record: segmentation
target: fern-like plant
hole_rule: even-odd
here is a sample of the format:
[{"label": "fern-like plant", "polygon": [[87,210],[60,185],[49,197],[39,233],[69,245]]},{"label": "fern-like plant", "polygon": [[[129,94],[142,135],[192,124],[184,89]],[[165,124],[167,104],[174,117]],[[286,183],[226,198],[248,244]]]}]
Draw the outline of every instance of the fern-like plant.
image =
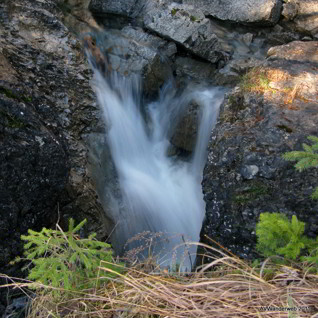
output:
[{"label": "fern-like plant", "polygon": [[[309,136],[308,138],[313,144],[314,145],[303,144],[303,151],[294,151],[286,153],[283,156],[284,159],[291,161],[297,161],[295,168],[300,171],[312,167],[318,167],[318,137],[313,136]],[[316,187],[312,195],[313,200],[314,199],[318,199],[318,187]]]},{"label": "fern-like plant", "polygon": [[[85,239],[81,238],[76,234],[86,223],[86,218],[74,228],[74,219],[69,219],[69,229],[65,233],[58,225],[56,230],[48,229],[44,228],[39,232],[28,229],[28,236],[21,235],[21,239],[27,242],[24,246],[26,258],[32,262],[33,266],[30,271],[28,277],[31,280],[58,288],[62,288],[66,290],[77,290],[92,287],[96,285],[96,280],[98,277],[98,271],[101,261],[105,261],[112,264],[112,251],[109,244],[95,240],[95,232]],[[115,271],[119,271],[117,265],[106,265]]]}]

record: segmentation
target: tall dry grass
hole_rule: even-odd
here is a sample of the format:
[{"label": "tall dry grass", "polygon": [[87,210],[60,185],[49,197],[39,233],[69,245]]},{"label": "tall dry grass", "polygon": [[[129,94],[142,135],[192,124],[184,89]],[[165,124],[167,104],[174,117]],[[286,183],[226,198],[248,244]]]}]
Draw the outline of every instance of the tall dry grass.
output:
[{"label": "tall dry grass", "polygon": [[[137,317],[146,318],[154,317],[179,318],[206,318],[247,317],[251,318],[268,317],[305,317],[318,318],[318,274],[310,274],[310,269],[302,264],[295,264],[295,266],[280,266],[272,264],[269,260],[265,261],[259,269],[253,268],[246,262],[234,256],[229,256],[219,251],[221,257],[216,257],[193,273],[171,273],[154,266],[152,260],[133,266],[115,278],[109,280],[101,287],[76,293],[64,293],[61,289],[61,297],[53,299],[50,287],[37,285],[42,287],[33,301],[28,318],[133,318]],[[99,271],[99,281],[103,281],[103,275],[113,271],[101,264]],[[208,249],[214,253],[218,251],[211,247],[200,244],[204,248]],[[27,284],[16,284],[16,287],[27,287]]]}]

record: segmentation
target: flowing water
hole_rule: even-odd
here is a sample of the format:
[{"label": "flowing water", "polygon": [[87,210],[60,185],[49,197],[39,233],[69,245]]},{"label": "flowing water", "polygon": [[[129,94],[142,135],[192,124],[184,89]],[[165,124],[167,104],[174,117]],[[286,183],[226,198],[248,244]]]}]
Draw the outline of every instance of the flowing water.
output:
[{"label": "flowing water", "polygon": [[[199,236],[205,212],[201,183],[202,175],[207,153],[207,147],[210,134],[216,122],[220,105],[223,100],[223,91],[219,88],[212,88],[188,87],[181,93],[177,91],[172,80],[162,88],[158,100],[145,106],[141,106],[142,94],[142,86],[138,75],[122,76],[114,72],[106,77],[95,67],[93,85],[99,104],[103,111],[105,121],[108,128],[107,139],[111,154],[117,173],[121,192],[122,202],[113,205],[112,216],[117,224],[112,236],[113,244],[117,250],[124,246],[125,242],[141,232],[148,231],[153,233],[162,232],[165,239],[161,241],[160,250],[164,246],[166,251],[172,250],[175,245],[184,241],[199,241]],[[196,146],[191,158],[187,160],[168,155],[170,145],[169,141],[178,121],[182,116],[191,102],[200,106],[197,139]],[[189,269],[193,263],[195,256],[188,260],[183,260],[185,266]],[[192,247],[188,252],[195,254],[196,249]]]}]

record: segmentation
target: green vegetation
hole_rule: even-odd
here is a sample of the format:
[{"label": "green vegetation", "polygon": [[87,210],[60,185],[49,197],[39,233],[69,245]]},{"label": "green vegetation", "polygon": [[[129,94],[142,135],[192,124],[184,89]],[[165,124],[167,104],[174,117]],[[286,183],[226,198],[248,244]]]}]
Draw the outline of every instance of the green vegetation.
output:
[{"label": "green vegetation", "polygon": [[197,17],[196,17],[192,15],[191,14],[190,19],[193,23],[194,22],[197,21]]},{"label": "green vegetation", "polygon": [[[284,214],[278,213],[262,213],[260,216],[260,220],[256,227],[256,234],[258,239],[257,250],[266,257],[277,255],[281,255],[288,259],[296,260],[300,258],[304,261],[312,262],[318,264],[318,237],[316,240],[311,239],[304,235],[305,223],[298,220],[296,216],[293,216],[291,222]],[[309,256],[300,256],[304,251],[308,252]]]},{"label": "green vegetation", "polygon": [[[68,318],[106,318],[115,317],[136,318],[140,317],[149,318],[169,317],[174,318],[198,318],[198,311],[202,317],[248,317],[260,317],[260,306],[286,307],[291,299],[299,306],[314,309],[317,299],[318,276],[309,272],[301,263],[297,264],[297,268],[278,265],[269,261],[264,263],[256,262],[251,267],[248,262],[204,244],[198,244],[214,255],[219,254],[219,257],[213,256],[211,263],[198,267],[196,272],[191,273],[173,272],[160,268],[153,258],[147,259],[142,263],[136,263],[125,269],[125,275],[114,269],[110,262],[101,262],[105,255],[99,257],[97,262],[90,259],[98,256],[105,243],[98,242],[96,252],[93,244],[84,244],[89,241],[81,239],[74,234],[84,225],[85,221],[74,228],[74,222],[70,221],[69,231],[64,233],[60,228],[56,231],[44,229],[40,232],[29,231],[29,235],[22,238],[28,242],[26,246],[27,256],[35,266],[31,271],[29,276],[38,282],[30,285],[24,283],[22,287],[38,288],[36,297],[33,301],[27,318],[45,318],[49,317]],[[291,226],[292,231],[296,230],[296,238],[302,237],[303,223],[294,219]],[[101,276],[108,278],[104,284],[92,283],[101,280]],[[106,246],[106,259],[111,253]],[[264,317],[274,317],[264,313]],[[41,261],[33,262],[34,258]],[[91,267],[87,262],[94,263]],[[91,274],[87,278],[87,271]],[[175,270],[179,270],[177,264]]]},{"label": "green vegetation", "polygon": [[32,98],[29,96],[24,96],[24,94],[21,98],[23,101],[27,103],[32,102]]},{"label": "green vegetation", "polygon": [[[314,240],[304,235],[305,223],[298,220],[296,216],[292,216],[291,222],[284,214],[276,213],[262,213],[260,216],[260,220],[256,227],[256,234],[258,239],[257,250],[266,257],[276,255],[281,255],[288,259],[296,260],[296,259],[311,263],[318,265],[318,237]],[[313,167],[318,167],[318,137],[312,136],[307,137],[314,144],[310,145],[303,143],[303,151],[292,151],[284,154],[283,158],[290,161],[297,161],[295,168],[299,171]],[[317,186],[312,195],[312,199],[318,199],[318,188]],[[307,255],[303,255],[306,251]]]},{"label": "green vegetation", "polygon": [[171,11],[171,15],[173,16],[177,15],[175,14],[180,10],[176,8],[173,8]]},{"label": "green vegetation", "polygon": [[244,75],[242,77],[240,84],[241,89],[246,92],[250,92],[255,91],[253,92],[263,93],[268,90],[272,90],[269,85],[270,81],[268,77],[267,78],[266,70],[262,68],[255,68],[249,71]]},{"label": "green vegetation", "polygon": [[[95,240],[96,233],[91,234],[87,239],[82,239],[76,234],[83,226],[86,222],[86,219],[74,228],[74,220],[70,219],[69,224],[69,228],[67,232],[63,232],[59,226],[57,230],[43,228],[40,233],[29,229],[27,236],[21,236],[21,239],[27,242],[24,246],[26,258],[32,262],[33,266],[30,271],[28,277],[29,279],[47,286],[49,285],[56,288],[61,288],[65,290],[81,290],[95,286],[101,280],[98,280],[99,272],[98,268],[103,262],[112,263],[112,251],[109,244]],[[109,265],[106,267],[116,271],[115,265]],[[112,273],[108,273],[106,277],[112,277]],[[58,289],[55,294],[59,294]]]},{"label": "green vegetation", "polygon": [[0,109],[0,115],[6,118],[7,122],[7,124],[6,122],[7,127],[14,128],[21,128],[25,127],[25,123],[15,116],[8,113],[9,112],[1,111]]},{"label": "green vegetation", "polygon": [[264,195],[269,194],[269,190],[267,186],[264,184],[258,183],[256,183],[251,186],[238,191],[238,194],[236,194],[234,199],[236,203],[243,204],[255,200]]},{"label": "green vegetation", "polygon": [[19,99],[19,97],[10,90],[6,88],[2,87],[0,87],[0,93],[4,94],[5,96],[6,94],[6,97],[14,99]]},{"label": "green vegetation", "polygon": [[[318,137],[313,136],[309,136],[308,138],[313,144],[314,145],[303,144],[303,151],[295,151],[289,152],[284,154],[284,159],[291,161],[297,161],[297,163],[295,167],[298,171],[302,171],[311,167],[318,167]],[[318,187],[316,187],[312,195],[313,200],[314,199],[318,199]]]},{"label": "green vegetation", "polygon": [[31,102],[32,100],[33,99],[29,96],[25,96],[25,95],[20,96],[14,93],[13,91],[3,87],[0,87],[0,94],[4,94],[6,97],[18,100],[18,101]]},{"label": "green vegetation", "polygon": [[[278,313],[268,312],[260,312],[260,306],[286,307],[290,303],[289,298],[293,299],[297,306],[306,306],[308,311],[313,310],[317,302],[317,295],[318,277],[302,270],[301,263],[296,268],[281,266],[268,262],[255,268],[235,256],[231,257],[207,245],[201,244],[208,252],[219,253],[220,257],[215,257],[210,264],[205,264],[192,274],[179,272],[173,273],[163,270],[156,264],[150,265],[149,260],[130,267],[125,275],[120,274],[106,285],[73,294],[69,293],[67,298],[62,293],[60,298],[52,297],[52,290],[48,287],[45,293],[38,293],[36,298],[32,302],[32,308],[27,318],[45,318],[49,317],[70,318],[109,318],[114,317],[137,318],[157,318],[161,317],[180,318],[215,317],[261,317],[273,318]],[[101,266],[101,272],[108,273],[109,269]]]},{"label": "green vegetation", "polygon": [[[151,256],[142,263],[137,263],[125,268],[125,275],[118,270],[124,266],[112,263],[112,252],[109,245],[95,240],[95,234],[90,235],[88,239],[81,239],[76,233],[85,225],[86,219],[74,228],[74,221],[70,220],[68,232],[63,232],[59,226],[57,230],[42,229],[40,233],[29,230],[29,235],[21,238],[26,241],[25,254],[33,266],[30,271],[29,278],[36,282],[26,287],[38,288],[36,297],[32,302],[32,306],[28,318],[60,317],[67,318],[80,318],[84,317],[97,318],[119,317],[132,318],[142,317],[149,318],[165,317],[178,318],[196,318],[199,312],[202,317],[220,316],[225,317],[260,317],[260,307],[270,304],[274,307],[296,306],[307,308],[308,312],[314,311],[317,303],[318,269],[318,238],[313,239],[304,235],[305,223],[298,220],[295,215],[290,219],[282,213],[262,213],[255,230],[258,239],[257,250],[265,257],[277,255],[282,256],[281,264],[272,258],[265,261],[255,260],[251,266],[248,261],[244,261],[229,252],[220,251],[204,244],[198,243],[206,251],[211,263],[198,266],[197,271],[190,274],[179,271],[179,264],[175,264],[173,271],[161,268]],[[315,145],[303,145],[304,151],[287,153],[283,156],[288,160],[298,160],[296,167],[299,171],[311,167],[317,167],[318,137],[308,137]],[[236,197],[236,202],[243,203],[269,193],[268,187],[258,181],[239,191]],[[262,316],[273,317],[272,313],[262,312]]]}]

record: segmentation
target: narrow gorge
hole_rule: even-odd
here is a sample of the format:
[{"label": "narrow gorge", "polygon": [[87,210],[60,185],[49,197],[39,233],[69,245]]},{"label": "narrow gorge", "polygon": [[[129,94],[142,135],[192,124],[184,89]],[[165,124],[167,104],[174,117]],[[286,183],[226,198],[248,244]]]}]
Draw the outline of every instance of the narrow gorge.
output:
[{"label": "narrow gorge", "polygon": [[[314,239],[318,233],[318,202],[309,198],[317,184],[318,169],[310,169],[299,172],[281,156],[288,151],[301,150],[309,135],[318,136],[318,1],[280,0],[197,1],[187,0],[86,0],[3,0],[0,6],[0,273],[22,278],[21,265],[11,262],[24,251],[20,238],[28,229],[39,230],[43,227],[54,227],[57,222],[65,229],[70,216],[78,222],[86,218],[88,222],[81,235],[86,236],[94,230],[99,240],[110,241],[117,255],[123,255],[133,247],[137,251],[152,249],[161,256],[162,266],[169,266],[175,252],[186,270],[207,259],[196,258],[196,248],[180,248],[173,253],[174,246],[192,241],[213,245],[209,237],[239,257],[249,259],[257,258],[255,227],[262,212],[280,212],[306,222],[306,234]],[[0,294],[0,313],[9,318],[6,290]]]}]

